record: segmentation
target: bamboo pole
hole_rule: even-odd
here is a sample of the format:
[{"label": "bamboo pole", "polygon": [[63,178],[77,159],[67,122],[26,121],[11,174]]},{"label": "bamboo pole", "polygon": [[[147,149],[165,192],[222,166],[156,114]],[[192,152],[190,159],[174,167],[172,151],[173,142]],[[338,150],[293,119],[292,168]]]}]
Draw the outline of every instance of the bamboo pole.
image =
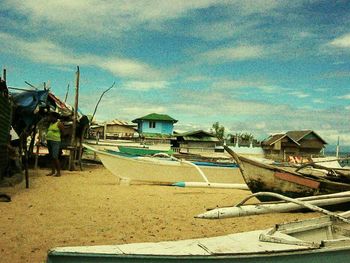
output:
[{"label": "bamboo pole", "polygon": [[[218,208],[212,210],[196,216],[196,218],[209,219],[216,219],[238,217],[243,216],[263,214],[270,213],[277,213],[294,211],[302,208],[303,207],[315,211],[331,215],[328,211],[319,207],[320,206],[327,206],[336,204],[345,203],[350,201],[350,192],[346,192],[326,195],[314,196],[311,199],[310,197],[293,199],[274,193],[270,193],[262,192],[251,195],[238,204],[234,207]],[[273,196],[277,198],[282,198],[288,202],[280,203],[265,203],[250,205],[241,205],[250,198],[257,196],[258,195],[266,195]]]},{"label": "bamboo pole", "polygon": [[68,97],[69,89],[69,85],[70,87],[69,83],[67,86],[67,90],[65,96],[64,102],[66,103]]},{"label": "bamboo pole", "polygon": [[75,96],[75,100],[73,116],[72,134],[71,141],[71,146],[69,164],[69,168],[71,171],[76,169],[75,168],[76,150],[76,136],[77,116],[78,103],[79,95],[79,87],[80,75],[80,71],[79,66],[77,66],[76,79]]}]

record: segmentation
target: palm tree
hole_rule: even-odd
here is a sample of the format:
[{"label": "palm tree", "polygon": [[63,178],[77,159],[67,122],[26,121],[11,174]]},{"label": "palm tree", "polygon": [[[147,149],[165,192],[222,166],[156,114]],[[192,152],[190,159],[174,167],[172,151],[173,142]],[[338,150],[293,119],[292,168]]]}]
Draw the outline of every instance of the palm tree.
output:
[{"label": "palm tree", "polygon": [[214,133],[215,136],[221,141],[223,141],[224,137],[225,130],[224,126],[220,126],[219,122],[215,122],[212,126],[211,132]]}]

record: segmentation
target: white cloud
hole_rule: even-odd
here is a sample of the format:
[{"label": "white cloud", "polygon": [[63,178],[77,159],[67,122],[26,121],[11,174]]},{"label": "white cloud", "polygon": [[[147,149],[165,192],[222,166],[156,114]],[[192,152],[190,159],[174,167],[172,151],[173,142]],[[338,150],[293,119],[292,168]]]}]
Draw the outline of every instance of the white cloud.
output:
[{"label": "white cloud", "polygon": [[87,54],[74,54],[72,50],[66,49],[52,42],[45,40],[26,40],[4,33],[0,33],[0,41],[4,44],[3,52],[9,52],[18,56],[21,56],[35,62],[56,66],[73,65],[77,65],[94,66],[111,72],[116,76],[127,78],[140,79],[160,79],[165,74],[147,64],[136,60],[114,57],[110,57]]},{"label": "white cloud", "polygon": [[272,93],[279,92],[281,91],[281,87],[276,86],[272,85],[267,85],[261,82],[250,81],[242,80],[233,80],[224,79],[220,80],[216,80],[212,85],[213,88],[222,89],[258,89],[266,93]]},{"label": "white cloud", "polygon": [[115,58],[109,59],[104,59],[100,58],[101,62],[100,61],[97,65],[100,67],[109,71],[117,76],[130,78],[141,79],[158,79],[162,77],[162,73],[159,71],[144,63],[140,62],[136,60],[126,59]]},{"label": "white cloud", "polygon": [[329,44],[331,45],[338,48],[350,48],[350,33],[349,33],[332,40]]},{"label": "white cloud", "polygon": [[236,35],[251,29],[258,24],[256,21],[249,21],[242,23],[235,21],[231,21],[220,21],[202,22],[194,27],[191,31],[190,35],[196,37],[203,39],[207,41],[212,41],[228,39],[233,37]]},{"label": "white cloud", "polygon": [[[122,115],[131,116],[135,116],[135,118],[143,116],[146,114],[151,113],[158,113],[165,114],[169,112],[165,106],[158,106],[150,104],[144,103],[137,103],[137,104],[131,107],[130,106],[126,106],[120,109],[120,114]],[[146,109],[146,113],[145,111]]]},{"label": "white cloud", "polygon": [[323,104],[324,102],[324,100],[322,99],[314,99],[312,100],[314,103]]},{"label": "white cloud", "polygon": [[168,87],[169,83],[166,81],[128,81],[130,82],[126,82],[123,86],[124,89],[137,90],[144,91],[154,89],[163,89]]},{"label": "white cloud", "polygon": [[266,53],[265,49],[261,46],[255,46],[244,45],[240,46],[224,48],[219,48],[204,52],[199,55],[202,59],[212,62],[217,63],[219,63],[231,61],[238,61],[255,59],[265,57]]},{"label": "white cloud", "polygon": [[349,100],[350,98],[350,94],[346,94],[344,95],[335,97],[339,99],[344,99]]},{"label": "white cloud", "polygon": [[170,0],[166,1],[148,0],[150,1],[136,0],[131,1],[125,0],[116,1],[110,0],[101,1],[97,0],[64,0],[58,1],[36,0],[28,0],[24,1],[18,0],[8,0],[1,7],[13,10],[25,16],[32,26],[58,28],[66,33],[70,35],[78,33],[92,36],[96,33],[103,34],[117,35],[138,26],[144,26],[148,23],[160,22],[166,20],[175,19],[184,15],[189,11],[209,7],[213,5],[223,3],[219,0],[182,0],[174,1]]},{"label": "white cloud", "polygon": [[295,92],[290,92],[289,94],[296,97],[301,98],[305,98],[310,96],[310,94],[305,93],[301,91],[293,91]]}]

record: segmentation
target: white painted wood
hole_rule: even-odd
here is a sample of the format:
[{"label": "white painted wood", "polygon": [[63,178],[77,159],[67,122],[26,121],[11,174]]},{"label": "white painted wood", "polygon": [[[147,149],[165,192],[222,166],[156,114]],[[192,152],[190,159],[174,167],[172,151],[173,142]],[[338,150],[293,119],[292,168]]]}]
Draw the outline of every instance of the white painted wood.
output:
[{"label": "white painted wood", "polygon": [[120,156],[97,150],[89,145],[84,145],[84,147],[97,153],[98,156],[106,168],[119,178],[127,178],[131,181],[161,183],[170,185],[173,183],[181,181],[203,182],[220,183],[245,183],[237,168],[227,167],[201,167],[203,174],[200,173],[196,167],[185,162],[181,162],[167,159],[144,157],[131,158]]},{"label": "white painted wood", "polygon": [[[183,182],[184,185],[180,187],[193,188],[212,188],[231,189],[236,189],[245,190],[249,190],[248,186],[245,184],[238,184],[220,183],[213,183],[207,182],[209,183],[203,182]],[[174,185],[176,186],[176,182]]]},{"label": "white painted wood", "polygon": [[[243,216],[263,214],[269,213],[284,212],[294,211],[301,208],[301,206],[297,204],[293,203],[278,203],[268,204],[260,203],[262,204],[247,205],[236,207],[217,208],[201,214],[196,216],[196,218],[209,219],[217,219],[237,217]],[[318,200],[318,199],[307,201],[307,203],[312,205],[321,206],[337,204],[348,202],[350,202],[350,197],[342,197],[340,198],[336,198],[324,199]]]}]

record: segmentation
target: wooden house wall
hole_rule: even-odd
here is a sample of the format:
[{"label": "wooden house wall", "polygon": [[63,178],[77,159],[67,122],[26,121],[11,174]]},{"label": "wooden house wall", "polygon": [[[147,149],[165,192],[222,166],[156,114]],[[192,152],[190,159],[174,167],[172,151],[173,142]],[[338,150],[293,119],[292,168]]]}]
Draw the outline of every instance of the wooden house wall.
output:
[{"label": "wooden house wall", "polygon": [[209,142],[193,141],[188,141],[186,145],[188,146],[186,147],[193,148],[213,148],[217,145],[216,144],[215,142]]},{"label": "wooden house wall", "polygon": [[324,146],[323,142],[322,142],[319,140],[315,139],[311,140],[306,140],[304,139],[299,142],[301,146],[299,147],[304,148],[308,148],[319,149],[321,150]]},{"label": "wooden house wall", "polygon": [[[135,132],[136,131],[132,128],[127,126],[117,125],[107,125],[106,130],[106,134],[107,138],[111,139],[112,138],[131,138],[134,136]],[[100,138],[103,138],[104,134],[104,126],[99,126],[101,127],[96,127],[91,129],[90,132],[90,136],[94,138],[96,138],[97,133],[99,132],[100,136]]]},{"label": "wooden house wall", "polygon": [[135,132],[136,131],[132,128],[128,126],[114,125],[107,125],[106,131],[108,132],[106,133],[112,133],[112,134],[116,133],[129,134],[134,134]]},{"label": "wooden house wall", "polygon": [[275,150],[279,150],[277,151],[281,150],[282,142],[280,141],[282,140],[278,141],[274,144],[273,145],[273,149]]},{"label": "wooden house wall", "polygon": [[1,111],[0,118],[0,128],[1,126],[0,133],[0,180],[2,179],[8,165],[8,150],[7,145],[9,142],[9,137],[11,126],[11,105],[8,99],[3,96],[0,93],[0,107]]}]

